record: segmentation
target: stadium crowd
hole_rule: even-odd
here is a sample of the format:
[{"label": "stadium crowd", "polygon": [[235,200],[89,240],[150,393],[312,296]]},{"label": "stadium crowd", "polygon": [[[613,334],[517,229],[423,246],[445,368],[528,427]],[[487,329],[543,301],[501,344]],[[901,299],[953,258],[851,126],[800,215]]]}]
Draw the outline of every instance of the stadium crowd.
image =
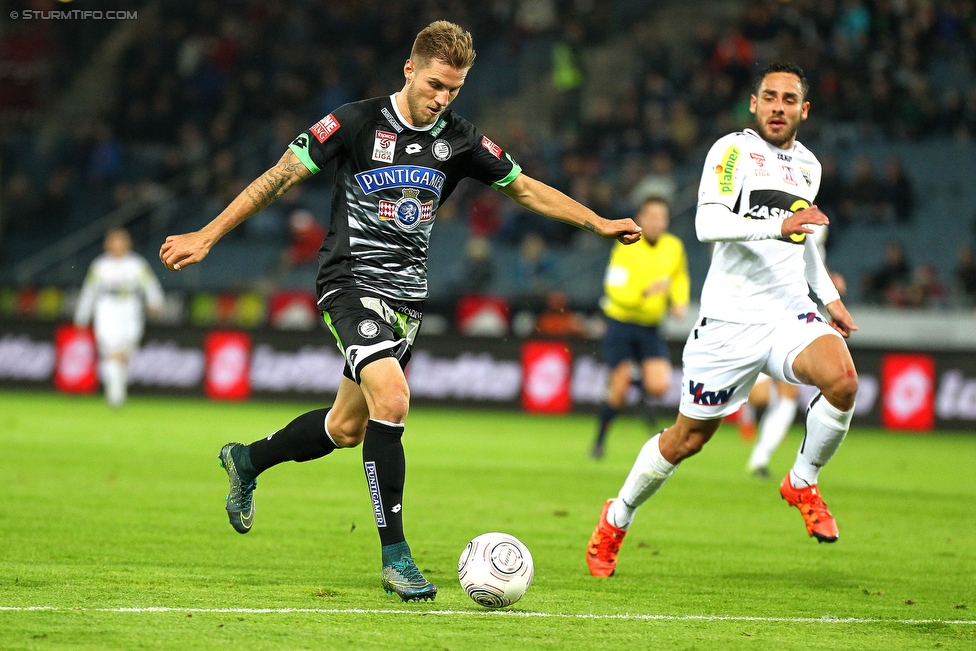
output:
[{"label": "stadium crowd", "polygon": [[[536,94],[541,82],[552,97],[545,112],[524,112],[498,121],[498,138],[531,175],[557,187],[608,217],[629,216],[637,200],[650,194],[661,194],[676,204],[677,215],[683,192],[696,187],[702,146],[747,124],[751,76],[758,64],[785,57],[804,67],[817,109],[804,127],[804,138],[835,141],[919,141],[937,137],[976,142],[976,1],[916,2],[911,0],[761,0],[710,5],[711,17],[688,24],[680,20],[681,3],[662,3],[649,13],[639,2],[568,2],[559,0],[504,0],[481,4],[429,1],[334,0],[329,2],[165,1],[146,6],[115,69],[113,91],[100,108],[79,123],[57,125],[39,144],[44,109],[66,93],[83,49],[97,50],[93,35],[61,41],[58,21],[11,22],[0,43],[1,81],[8,86],[19,68],[24,77],[25,43],[31,43],[33,90],[0,103],[0,128],[3,129],[1,246],[10,235],[61,238],[95,216],[161,189],[199,197],[202,213],[190,217],[201,224],[279,156],[296,133],[342,103],[392,92],[401,83],[397,73],[416,29],[441,15],[471,29],[480,57],[458,104],[461,112],[483,122],[505,100]],[[506,271],[484,264],[494,244],[521,250],[512,285],[544,290],[558,283],[549,276],[551,251],[576,245],[574,229],[519,212],[474,184],[462,186],[454,200],[456,219],[467,220],[476,264],[465,282],[481,288]],[[912,181],[896,156],[876,169],[862,156],[849,165],[825,155],[820,204],[836,218],[832,239],[844,237],[844,226],[859,223],[894,227],[911,223],[918,200]],[[972,251],[961,252],[958,276],[920,300],[864,281],[865,298],[899,305],[936,305],[972,297]],[[289,247],[288,213],[311,208],[298,192],[286,202],[287,214],[255,219],[239,236]],[[913,277],[926,274],[926,263],[906,274],[905,288]],[[610,66],[598,67],[593,52],[606,52]],[[916,278],[926,288],[942,284],[937,278]],[[5,265],[17,255],[2,247]]]}]

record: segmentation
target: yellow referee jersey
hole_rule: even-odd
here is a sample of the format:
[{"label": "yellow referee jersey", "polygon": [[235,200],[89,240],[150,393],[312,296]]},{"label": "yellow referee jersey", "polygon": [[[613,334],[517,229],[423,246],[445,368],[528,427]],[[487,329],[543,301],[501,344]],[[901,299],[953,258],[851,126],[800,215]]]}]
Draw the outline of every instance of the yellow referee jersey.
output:
[{"label": "yellow referee jersey", "polygon": [[684,247],[680,239],[669,233],[663,233],[655,244],[643,239],[631,245],[615,244],[612,250],[604,281],[605,295],[600,303],[605,315],[619,321],[643,325],[656,325],[662,320],[668,309],[669,304],[686,305],[690,298],[690,281]]}]

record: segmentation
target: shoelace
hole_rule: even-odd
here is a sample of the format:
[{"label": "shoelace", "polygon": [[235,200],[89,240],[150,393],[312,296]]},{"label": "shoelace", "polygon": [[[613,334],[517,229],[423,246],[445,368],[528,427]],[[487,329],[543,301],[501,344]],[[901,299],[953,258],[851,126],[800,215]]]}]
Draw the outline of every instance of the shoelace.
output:
[{"label": "shoelace", "polygon": [[808,501],[801,498],[801,502],[799,505],[799,509],[805,518],[810,517],[815,524],[830,516],[830,514],[823,500],[817,494],[809,497]]},{"label": "shoelace", "polygon": [[410,582],[426,583],[426,580],[417,567],[412,557],[409,556],[394,562],[390,565],[405,579]]},{"label": "shoelace", "polygon": [[611,554],[615,554],[618,552],[622,542],[622,536],[618,541],[618,537],[612,532],[601,530],[599,540],[595,546],[597,553],[604,552]]},{"label": "shoelace", "polygon": [[242,512],[250,511],[253,495],[253,491],[256,487],[256,480],[246,483],[242,482],[236,492],[237,493],[235,501],[239,503]]}]

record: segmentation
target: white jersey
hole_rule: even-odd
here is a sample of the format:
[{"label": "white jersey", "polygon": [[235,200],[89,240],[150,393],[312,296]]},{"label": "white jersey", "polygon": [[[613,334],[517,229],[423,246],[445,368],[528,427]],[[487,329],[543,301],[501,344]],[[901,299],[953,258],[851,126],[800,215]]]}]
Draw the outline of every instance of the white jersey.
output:
[{"label": "white jersey", "polygon": [[132,323],[140,333],[144,318],[143,301],[155,308],[161,308],[163,304],[163,294],[158,281],[144,258],[133,253],[120,257],[102,255],[93,262],[84,281],[75,316],[75,323],[80,326],[85,326],[94,319],[96,336],[100,330],[124,328]]},{"label": "white jersey", "polygon": [[[707,155],[700,184],[698,206],[699,220],[704,212],[730,220],[767,220],[764,225],[742,223],[755,232],[746,237],[703,237],[698,221],[700,239],[716,242],[701,298],[701,316],[737,323],[764,323],[783,318],[784,314],[816,311],[816,306],[809,297],[810,287],[825,305],[839,297],[829,280],[814,238],[802,234],[781,238],[778,224],[796,212],[813,204],[821,182],[821,166],[816,157],[798,141],[788,150],[780,149],[763,140],[755,131],[749,129],[720,138],[712,147]],[[812,226],[815,231],[824,227]]]}]

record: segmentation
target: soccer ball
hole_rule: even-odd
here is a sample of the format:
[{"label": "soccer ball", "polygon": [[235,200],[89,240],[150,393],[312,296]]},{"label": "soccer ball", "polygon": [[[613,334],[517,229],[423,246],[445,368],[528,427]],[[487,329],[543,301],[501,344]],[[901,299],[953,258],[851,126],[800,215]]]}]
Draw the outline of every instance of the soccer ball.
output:
[{"label": "soccer ball", "polygon": [[473,601],[488,608],[502,608],[515,603],[526,593],[533,579],[534,567],[531,554],[525,545],[513,536],[503,533],[493,532],[480,535],[471,540],[460,555],[458,563],[458,575],[461,586]]}]

